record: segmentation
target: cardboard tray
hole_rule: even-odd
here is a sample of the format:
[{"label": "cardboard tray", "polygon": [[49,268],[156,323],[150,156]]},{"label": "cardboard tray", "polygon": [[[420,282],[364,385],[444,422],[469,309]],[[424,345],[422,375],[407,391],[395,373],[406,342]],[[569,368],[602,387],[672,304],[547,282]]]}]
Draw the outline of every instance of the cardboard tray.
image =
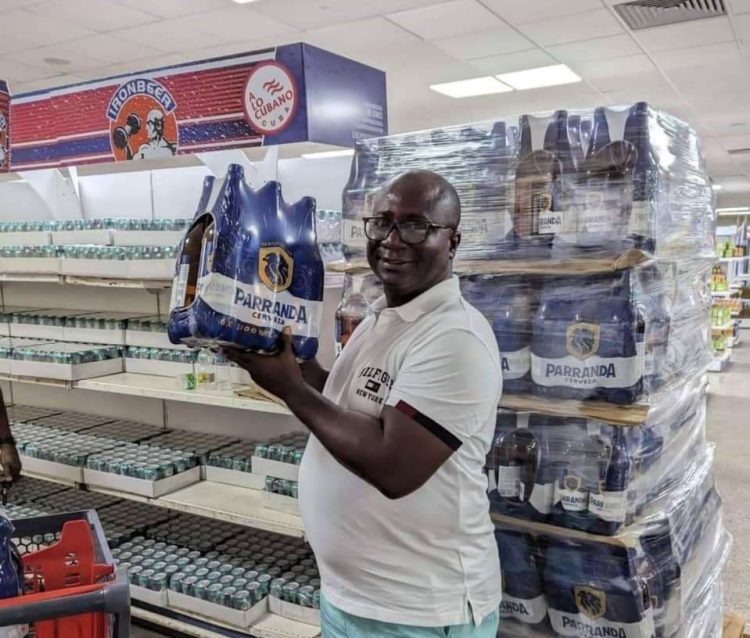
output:
[{"label": "cardboard tray", "polygon": [[7,274],[15,273],[26,274],[51,274],[56,275],[61,273],[61,259],[57,257],[21,258],[9,257],[11,258],[0,258],[0,272]]},{"label": "cardboard tray", "polygon": [[103,344],[118,345],[125,345],[124,329],[104,329],[86,328],[62,327],[63,335],[62,340],[66,341]]},{"label": "cardboard tray", "polygon": [[47,339],[57,341],[64,341],[65,330],[63,326],[55,326],[32,324],[28,324],[11,322],[9,325],[10,336],[15,337],[20,337],[38,339]]},{"label": "cardboard tray", "polygon": [[265,477],[259,474],[239,471],[208,465],[202,467],[205,480],[257,490],[263,490],[265,483]]},{"label": "cardboard tray", "polygon": [[78,483],[83,483],[84,478],[83,473],[84,468],[41,459],[21,454],[20,459],[24,470],[31,473],[49,476],[55,479]]},{"label": "cardboard tray", "polygon": [[242,611],[233,609],[170,590],[167,595],[169,607],[195,614],[240,628],[247,628],[259,620],[268,610],[268,599],[265,598],[248,610]]},{"label": "cardboard tray", "polygon": [[81,244],[100,245],[112,245],[112,231],[108,229],[91,229],[89,230],[78,230],[52,231],[51,243],[58,245],[77,245]]},{"label": "cardboard tray", "polygon": [[262,491],[261,499],[263,506],[269,509],[291,514],[300,515],[299,502],[297,498],[287,496],[265,491]]},{"label": "cardboard tray", "polygon": [[320,612],[318,609],[308,608],[281,600],[272,596],[268,596],[269,608],[271,612],[289,619],[308,624],[320,626]]},{"label": "cardboard tray", "polygon": [[14,359],[11,363],[11,374],[21,376],[51,379],[59,379],[69,381],[105,376],[123,372],[123,359],[119,357],[114,359],[78,364],[67,364],[18,360]]},{"label": "cardboard tray", "polygon": [[256,456],[252,456],[252,470],[255,474],[293,481],[299,481],[299,465],[277,461]]},{"label": "cardboard tray", "polygon": [[120,279],[128,277],[129,268],[130,262],[123,260],[72,258],[64,258],[60,260],[61,262],[61,272],[65,275]]},{"label": "cardboard tray", "polygon": [[182,374],[195,372],[193,364],[145,359],[131,358],[124,358],[125,371],[131,373],[142,374],[146,374],[169,377],[176,377]]},{"label": "cardboard tray", "polygon": [[174,349],[186,350],[189,348],[182,344],[172,344],[169,339],[166,333],[158,333],[126,329],[125,334],[125,345],[137,347],[169,348]]},{"label": "cardboard tray", "polygon": [[114,245],[125,246],[176,246],[183,238],[185,234],[183,231],[137,230],[120,230],[116,229],[112,231],[112,237]]},{"label": "cardboard tray", "polygon": [[160,480],[152,481],[84,468],[83,469],[83,480],[87,485],[154,498],[173,492],[200,481],[201,475],[201,467],[195,467],[188,470]]},{"label": "cardboard tray", "polygon": [[158,591],[151,590],[131,583],[130,586],[130,592],[131,598],[153,605],[160,607],[168,606],[168,593],[166,589]]},{"label": "cardboard tray", "polygon": [[0,246],[39,246],[51,244],[51,231],[26,231],[24,232],[14,232],[0,233]]}]

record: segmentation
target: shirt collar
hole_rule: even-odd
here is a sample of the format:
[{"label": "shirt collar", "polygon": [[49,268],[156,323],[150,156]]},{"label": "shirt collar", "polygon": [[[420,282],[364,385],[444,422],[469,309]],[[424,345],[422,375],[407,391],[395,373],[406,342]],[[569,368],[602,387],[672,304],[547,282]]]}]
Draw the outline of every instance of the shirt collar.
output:
[{"label": "shirt collar", "polygon": [[388,308],[385,294],[377,299],[372,306],[375,313],[379,315],[382,311],[392,312],[399,316],[403,321],[411,323],[432,310],[445,301],[459,298],[461,294],[458,277],[454,275],[449,278],[435,285],[408,302],[400,306]]}]

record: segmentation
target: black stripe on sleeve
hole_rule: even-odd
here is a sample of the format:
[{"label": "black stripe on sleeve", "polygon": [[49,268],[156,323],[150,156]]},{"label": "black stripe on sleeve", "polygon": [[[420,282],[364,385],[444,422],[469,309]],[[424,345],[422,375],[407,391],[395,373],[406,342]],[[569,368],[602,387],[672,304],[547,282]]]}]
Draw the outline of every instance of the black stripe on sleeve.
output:
[{"label": "black stripe on sleeve", "polygon": [[462,445],[462,441],[438,423],[409,404],[402,400],[396,404],[395,408],[426,429],[455,451]]}]

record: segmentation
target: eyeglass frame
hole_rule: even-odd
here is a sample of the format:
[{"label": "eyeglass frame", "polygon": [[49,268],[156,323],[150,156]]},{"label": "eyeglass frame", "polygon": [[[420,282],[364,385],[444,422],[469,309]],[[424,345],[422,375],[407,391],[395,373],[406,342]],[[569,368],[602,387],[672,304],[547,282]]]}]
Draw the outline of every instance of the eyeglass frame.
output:
[{"label": "eyeglass frame", "polygon": [[422,240],[418,242],[409,242],[403,239],[400,226],[401,222],[390,220],[391,225],[385,234],[382,239],[372,239],[367,233],[367,225],[370,220],[381,219],[389,222],[388,218],[377,216],[363,217],[364,232],[367,239],[373,241],[384,241],[391,233],[395,227],[399,234],[399,238],[407,245],[419,245],[425,242],[434,229],[447,229],[452,230],[454,234],[457,230],[457,226],[439,225],[423,219],[405,220],[405,222],[418,222],[427,224],[427,232]]}]

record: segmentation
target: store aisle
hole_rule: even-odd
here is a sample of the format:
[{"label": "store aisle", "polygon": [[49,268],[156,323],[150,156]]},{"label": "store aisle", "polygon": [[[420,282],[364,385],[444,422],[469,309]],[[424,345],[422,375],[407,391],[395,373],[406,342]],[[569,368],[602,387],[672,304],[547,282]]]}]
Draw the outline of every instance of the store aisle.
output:
[{"label": "store aisle", "polygon": [[724,502],[725,523],[734,540],[731,558],[725,572],[725,608],[750,617],[750,507],[750,415],[750,332],[744,331],[742,336],[745,341],[734,352],[731,364],[725,373],[710,375],[710,392],[708,402],[708,438],[717,444],[715,470],[719,488]]}]

